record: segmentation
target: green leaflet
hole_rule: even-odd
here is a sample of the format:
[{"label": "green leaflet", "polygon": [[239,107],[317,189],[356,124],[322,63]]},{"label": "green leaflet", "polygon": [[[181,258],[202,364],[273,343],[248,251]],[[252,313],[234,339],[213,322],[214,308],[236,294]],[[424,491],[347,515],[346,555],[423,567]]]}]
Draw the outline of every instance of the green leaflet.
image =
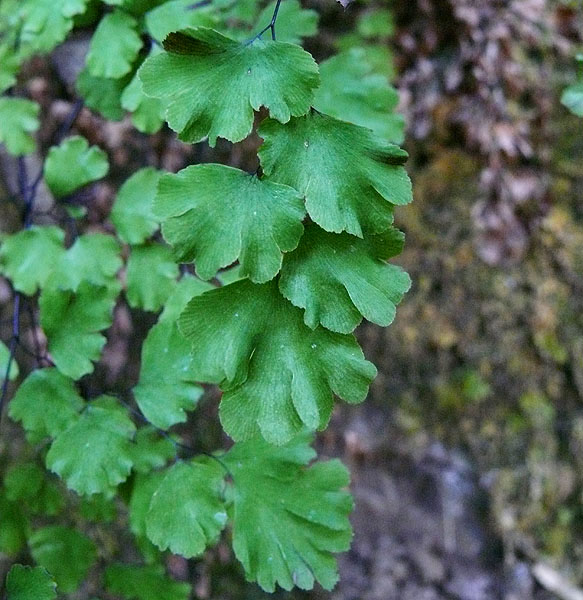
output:
[{"label": "green leaflet", "polygon": [[352,498],[345,490],[349,482],[348,471],[339,461],[317,462],[309,468],[304,468],[316,455],[309,446],[307,436],[300,436],[285,446],[276,448],[259,439],[235,445],[223,459],[229,468],[233,478],[233,546],[237,557],[243,564],[247,578],[258,583],[266,591],[273,592],[277,583],[288,591],[295,585],[303,589],[312,589],[315,579],[326,589],[331,590],[338,578],[335,560],[331,553],[344,551],[349,548],[352,532],[348,516],[352,508]]},{"label": "green leaflet", "polygon": [[96,549],[92,541],[84,535],[76,530],[60,526],[49,526],[37,530],[31,534],[28,541],[31,555],[38,564],[43,567],[54,577],[60,592],[67,594],[75,591],[84,579],[96,558]]},{"label": "green leaflet", "polygon": [[394,25],[391,12],[387,9],[374,9],[361,12],[358,18],[356,31],[350,32],[342,35],[336,39],[335,45],[342,53],[358,48],[358,54],[362,55],[363,63],[370,67],[370,72],[379,74],[390,80],[395,78],[394,60],[390,48],[390,38],[394,32]]},{"label": "green leaflet", "polygon": [[[16,76],[20,67],[20,59],[8,44],[0,47],[0,93],[4,92],[16,83]],[[0,14],[0,18],[2,18],[2,14]]]},{"label": "green leaflet", "polygon": [[194,409],[203,391],[196,383],[197,379],[191,366],[190,344],[181,334],[176,323],[178,316],[192,297],[213,288],[209,285],[189,276],[182,279],[169,299],[158,323],[151,328],[142,349],[140,377],[138,384],[134,389],[134,394],[140,409],[149,422],[162,429],[167,429],[177,423],[186,421],[187,416],[185,411]]},{"label": "green leaflet", "polygon": [[54,226],[33,226],[29,229],[21,231],[6,238],[0,247],[0,273],[10,279],[14,288],[27,295],[32,296],[38,289],[44,285],[51,272],[47,265],[53,265],[58,263],[64,253],[64,243],[65,233],[61,228]]},{"label": "green leaflet", "polygon": [[390,9],[375,8],[359,12],[356,30],[341,35],[335,40],[334,44],[339,51],[344,51],[358,48],[363,55],[364,62],[372,68],[372,72],[382,75],[390,80],[395,78],[394,60],[390,48],[390,39],[393,35],[395,27]]},{"label": "green leaflet", "polygon": [[[1,340],[0,342],[0,386],[3,382],[8,368],[8,363],[10,359],[10,351],[9,347],[5,345]],[[14,357],[10,366],[10,370],[8,374],[8,379],[11,381],[17,378],[19,374],[19,367]]]},{"label": "green leaflet", "polygon": [[10,570],[6,578],[6,588],[7,600],[55,600],[57,597],[56,588],[56,584],[48,572],[43,567],[33,567],[16,564]]},{"label": "green leaflet", "polygon": [[112,236],[98,233],[80,235],[55,266],[51,276],[47,279],[44,294],[49,287],[53,292],[55,289],[76,291],[82,283],[89,283],[108,288],[109,292],[114,298],[119,291],[120,285],[116,279],[116,275],[122,265],[119,243]]},{"label": "green leaflet", "polygon": [[301,196],[292,188],[260,179],[243,171],[222,165],[204,164],[189,167],[175,175],[162,175],[153,211],[162,221],[162,231],[165,238],[174,248],[177,259],[181,262],[196,261],[197,274],[205,281],[215,276],[219,270],[239,260],[241,264],[241,276],[247,276],[254,282],[261,283],[271,279],[279,272],[283,253],[295,249],[303,232],[302,220],[305,214]]},{"label": "green leaflet", "polygon": [[135,433],[135,426],[129,418],[125,409],[113,398],[104,396],[88,404],[77,420],[65,431],[56,437],[46,457],[46,466],[66,481],[67,487],[82,495],[90,495],[98,493],[111,494],[117,485],[124,481],[129,475],[133,465],[132,454],[132,439]]},{"label": "green leaflet", "polygon": [[348,34],[337,39],[336,45],[340,51],[349,51],[356,48],[363,54],[364,62],[372,68],[371,72],[386,77],[389,81],[393,81],[395,77],[395,71],[392,53],[388,45],[370,44],[363,41],[361,37],[355,34]]},{"label": "green leaflet", "polygon": [[273,120],[267,120],[261,126],[258,133],[265,140],[259,151],[260,160],[266,175],[272,180],[294,187],[305,196],[307,212],[314,221],[327,231],[338,232],[344,231],[362,237],[364,232],[381,232],[392,224],[393,205],[404,205],[412,200],[411,183],[403,167],[407,154],[399,148],[378,138],[368,129],[341,121],[312,110],[308,115],[294,119],[284,126]]},{"label": "green leaflet", "polygon": [[195,8],[191,8],[194,3],[193,0],[170,0],[162,4],[156,8],[148,12],[145,18],[146,27],[150,35],[161,44],[170,33],[189,27],[216,27],[220,22],[220,18],[213,3]]},{"label": "green leaflet", "polygon": [[173,291],[179,274],[179,270],[172,257],[170,248],[159,243],[153,243],[144,245],[132,247],[129,259],[128,259],[126,276],[127,282],[127,297],[129,305],[134,308],[140,308],[147,311],[158,311],[163,305]]},{"label": "green leaflet", "polygon": [[62,373],[72,378],[77,379],[93,371],[92,361],[98,360],[106,339],[100,332],[111,326],[115,297],[108,288],[83,281],[78,287],[76,292],[68,290],[44,288],[39,301],[40,311],[40,322],[48,339],[48,349],[55,364]]},{"label": "green leaflet", "polygon": [[161,436],[153,427],[146,426],[139,429],[135,437],[134,443],[131,447],[131,453],[133,468],[136,472],[143,473],[148,473],[155,469],[163,467],[167,462],[176,457],[176,450],[175,446],[170,439]]},{"label": "green leaflet", "polygon": [[[143,133],[152,134],[160,130],[164,122],[164,105],[160,100],[146,96],[143,91],[141,82],[136,71],[132,79],[123,92],[120,99],[122,108],[132,113],[131,118],[134,125],[137,129]],[[157,47],[154,46],[149,54],[154,55],[158,53]]]},{"label": "green leaflet", "polygon": [[20,506],[18,503],[9,501],[6,497],[2,489],[0,487],[0,514],[2,517],[0,520],[0,552],[9,556],[15,556],[26,546],[26,537],[29,526]]},{"label": "green leaflet", "polygon": [[48,53],[64,40],[73,26],[73,17],[84,12],[89,0],[24,0],[20,9],[22,23],[19,37],[23,54],[28,57],[36,53]]},{"label": "green leaflet", "polygon": [[89,72],[93,77],[119,79],[130,72],[142,46],[142,40],[137,30],[138,26],[137,20],[127,13],[120,10],[114,10],[101,20],[92,38],[86,61]]},{"label": "green leaflet", "polygon": [[138,171],[125,181],[119,191],[111,213],[111,221],[115,226],[117,234],[123,242],[134,245],[144,243],[158,228],[158,222],[152,211],[152,205],[156,192],[160,174],[158,170],[148,167]]},{"label": "green leaflet", "polygon": [[61,511],[65,503],[65,499],[57,483],[47,477],[47,472],[35,463],[24,463],[12,466],[5,474],[4,481],[7,500],[18,502],[31,513],[49,516],[55,516]]},{"label": "green leaflet", "polygon": [[333,117],[371,129],[379,138],[399,144],[402,140],[404,132],[404,117],[393,112],[399,100],[398,93],[389,83],[386,77],[375,72],[374,67],[368,59],[365,50],[357,47],[343,52],[326,60],[320,65],[321,85],[315,93],[314,108]]},{"label": "green leaflet", "polygon": [[354,337],[331,332],[321,327],[311,330],[303,322],[302,313],[281,296],[275,282],[259,285],[242,280],[192,299],[179,319],[179,327],[187,339],[192,342],[192,372],[199,381],[217,383],[225,390],[220,407],[221,421],[226,432],[236,440],[244,440],[261,434],[268,442],[283,444],[305,426],[312,430],[323,428],[328,422],[333,405],[333,393],[353,404],[364,400],[370,383],[377,373],[375,367],[366,361]]},{"label": "green leaflet", "polygon": [[15,156],[20,156],[32,153],[35,149],[35,141],[31,134],[38,130],[39,126],[39,122],[38,117],[40,109],[39,105],[35,102],[24,99],[16,98],[0,97],[0,142],[6,146],[6,150],[11,154]]},{"label": "green leaflet", "polygon": [[250,25],[256,21],[259,12],[261,1],[259,0],[216,0],[217,6],[220,6],[222,11],[221,15],[225,23],[229,23],[231,21],[239,22],[245,24]]},{"label": "green leaflet", "polygon": [[383,326],[388,326],[395,318],[396,306],[410,287],[410,278],[401,268],[385,263],[387,259],[401,251],[404,235],[396,229],[388,229],[385,233],[368,236],[365,240],[346,234],[329,234],[313,224],[308,226],[298,249],[285,257],[279,284],[280,292],[295,305],[305,309],[304,321],[312,330],[320,324],[333,331],[350,334],[363,318]]},{"label": "green leaflet", "polygon": [[142,350],[142,359],[139,384],[134,388],[134,394],[141,411],[149,422],[162,429],[167,429],[176,423],[185,422],[187,418],[186,411],[193,410],[202,394],[202,388],[196,384],[197,380],[190,365],[189,344],[180,333],[175,323],[165,321],[155,325],[148,334]]},{"label": "green leaflet", "polygon": [[[345,489],[349,482],[347,470],[339,461],[319,462],[307,467],[316,455],[309,445],[310,436],[302,434],[284,446],[274,447],[259,439],[237,444],[221,459],[228,471],[217,461],[209,458],[178,462],[164,471],[140,476],[136,479],[130,505],[130,521],[133,533],[141,537],[146,529],[148,537],[161,548],[188,557],[200,555],[209,544],[216,542],[227,521],[225,493],[232,504],[229,514],[233,521],[233,546],[238,559],[242,562],[248,579],[257,582],[264,590],[273,592],[277,584],[288,590],[297,585],[304,589],[311,589],[317,580],[325,589],[331,589],[337,580],[336,563],[332,553],[347,550],[352,534],[348,516],[352,508],[352,499]],[[178,508],[172,511],[167,510],[170,505]]]},{"label": "green leaflet", "polygon": [[4,476],[3,484],[6,491],[6,496],[10,501],[29,500],[39,493],[43,483],[45,474],[44,470],[34,463],[25,463],[9,467]]},{"label": "green leaflet", "polygon": [[115,498],[110,498],[100,494],[94,494],[96,495],[82,497],[79,506],[79,512],[82,517],[88,521],[98,523],[98,522],[111,523],[115,521],[117,517],[117,510]]},{"label": "green leaflet", "polygon": [[45,163],[44,178],[52,193],[58,198],[67,196],[88,183],[102,178],[108,173],[109,166],[105,152],[95,146],[90,147],[86,139],[80,136],[73,136],[62,142],[59,146],[55,146],[50,149]]},{"label": "green leaflet", "polygon": [[576,83],[566,88],[563,93],[561,99],[561,103],[574,114],[580,117],[583,117],[583,83]]},{"label": "green leaflet", "polygon": [[34,444],[46,437],[55,437],[76,421],[78,414],[85,404],[75,388],[74,382],[54,368],[34,370],[19,387],[9,405],[8,409],[10,418],[22,424],[30,441]]},{"label": "green leaflet", "polygon": [[15,48],[19,41],[19,37],[23,16],[23,7],[24,3],[20,0],[2,0],[0,3],[0,33],[3,35],[2,44],[7,50],[9,54],[15,55]]},{"label": "green leaflet", "polygon": [[115,121],[120,121],[124,116],[124,110],[122,106],[121,99],[124,89],[130,84],[132,77],[131,73],[121,78],[116,79],[100,78],[92,76],[86,67],[79,75],[77,79],[76,84],[79,93],[88,107],[100,114],[107,119]]},{"label": "green leaflet", "polygon": [[163,311],[158,322],[168,322],[175,323],[187,304],[192,298],[210,290],[214,289],[214,286],[195,277],[189,274],[185,274],[174,288],[173,292],[166,303]]},{"label": "green leaflet", "polygon": [[308,111],[319,80],[317,66],[311,56],[299,47],[286,43],[257,40],[245,45],[210,29],[200,27],[169,34],[164,43],[166,53],[146,59],[139,72],[144,91],[148,95],[168,102],[166,118],[170,127],[177,132],[183,141],[198,142],[208,136],[210,145],[214,147],[219,136],[234,142],[244,139],[252,131],[254,111],[265,105],[273,118],[285,124],[293,116],[303,115]]},{"label": "green leaflet", "polygon": [[245,278],[241,276],[241,269],[239,264],[218,273],[216,278],[217,278],[221,285],[227,285],[236,281]]},{"label": "green leaflet", "polygon": [[[207,458],[184,462],[179,462],[168,468],[164,477],[152,497],[146,519],[148,538],[162,550],[168,549],[172,552],[189,558],[200,555],[207,546],[216,542],[227,521],[227,514],[221,498],[221,491],[224,485],[225,471],[217,462]],[[174,510],[167,510],[170,505]]]},{"label": "green leaflet", "polygon": [[106,587],[109,593],[131,600],[189,600],[191,591],[191,585],[185,582],[177,582],[166,575],[162,566],[158,565],[141,566],[114,564],[107,567],[105,571]]},{"label": "green leaflet", "polygon": [[140,540],[146,539],[146,521],[150,503],[154,494],[158,488],[166,473],[165,471],[152,471],[148,473],[138,473],[133,480],[133,484],[131,496],[129,504],[129,523],[131,532]]},{"label": "green leaflet", "polygon": [[364,38],[379,38],[387,41],[394,33],[395,27],[393,17],[390,9],[374,9],[362,13],[358,20],[357,31]]}]

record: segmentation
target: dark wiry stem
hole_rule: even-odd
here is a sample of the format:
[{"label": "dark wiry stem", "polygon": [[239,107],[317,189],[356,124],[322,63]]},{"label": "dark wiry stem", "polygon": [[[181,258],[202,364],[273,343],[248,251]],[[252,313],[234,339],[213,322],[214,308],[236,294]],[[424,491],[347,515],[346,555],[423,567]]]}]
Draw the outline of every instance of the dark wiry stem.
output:
[{"label": "dark wiry stem", "polygon": [[212,0],[201,0],[192,4],[187,7],[188,10],[193,10],[206,6],[210,5],[212,2]]},{"label": "dark wiry stem", "polygon": [[220,464],[230,477],[231,473],[225,463],[220,458],[213,454],[198,450],[198,451],[191,447],[175,440],[168,432],[152,424],[142,412],[135,409],[119,394],[108,392],[108,395],[115,397],[122,404],[137,418],[144,423],[152,427],[160,435],[171,442],[177,450],[179,449],[191,453],[193,456],[200,455],[206,456],[214,460]]},{"label": "dark wiry stem", "polygon": [[[8,393],[8,389],[10,374],[15,358],[15,353],[19,342],[20,328],[21,294],[17,291],[14,298],[12,317],[12,327],[11,336],[9,344],[9,355],[0,394],[0,422],[1,420],[3,406]],[[31,226],[34,201],[34,197],[28,184],[28,173],[25,161],[23,157],[19,157],[18,162],[18,181],[19,193],[24,205],[23,228],[27,229]]]},{"label": "dark wiry stem", "polygon": [[271,30],[271,36],[273,41],[276,41],[276,34],[275,27],[280,7],[282,0],[277,0],[273,15],[270,23],[265,27],[254,37],[250,41],[246,43],[249,44],[258,39],[268,30]]},{"label": "dark wiry stem", "polygon": [[[29,183],[27,164],[21,156],[18,160],[18,180],[19,194],[24,206],[22,225],[24,231],[31,228],[33,221],[35,200],[38,188],[43,176],[43,169],[41,168],[33,181]],[[12,317],[12,328],[9,346],[9,356],[0,394],[0,425],[4,404],[8,395],[9,375],[15,360],[15,355],[20,339],[20,323],[22,295],[16,291],[14,298]],[[68,133],[83,107],[83,101],[77,100],[70,113],[55,136],[55,143],[59,143]]]}]

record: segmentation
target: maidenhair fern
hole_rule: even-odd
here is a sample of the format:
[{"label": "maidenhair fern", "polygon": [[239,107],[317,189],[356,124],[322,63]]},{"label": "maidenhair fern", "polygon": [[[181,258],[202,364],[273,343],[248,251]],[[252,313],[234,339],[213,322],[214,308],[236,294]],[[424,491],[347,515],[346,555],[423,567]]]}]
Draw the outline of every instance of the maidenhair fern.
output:
[{"label": "maidenhair fern", "polygon": [[[258,1],[106,0],[99,4],[85,0],[0,0],[0,87],[11,92],[0,99],[0,141],[15,159],[24,214],[22,231],[4,235],[0,247],[0,272],[14,289],[12,337],[0,349],[3,386],[0,405],[8,403],[9,382],[19,377],[15,352],[22,343],[20,318],[25,304],[38,312],[48,351],[13,392],[6,412],[25,429],[28,458],[9,467],[0,490],[0,552],[26,558],[38,566],[13,565],[6,580],[8,600],[50,600],[77,590],[101,556],[102,590],[128,599],[187,600],[191,587],[164,574],[164,551],[196,558],[225,535],[247,578],[267,590],[334,586],[338,578],[334,554],[349,549],[352,532],[348,517],[352,507],[347,469],[338,461],[314,460],[313,433],[328,426],[336,398],[349,403],[363,402],[377,369],[366,360],[352,331],[365,319],[387,327],[410,284],[409,276],[388,260],[401,252],[404,236],[393,225],[393,209],[411,201],[411,185],[403,166],[408,155],[396,145],[403,134],[402,119],[392,112],[398,97],[386,78],[388,66],[367,38],[380,35],[367,19],[338,55],[319,65],[298,43],[316,32],[317,14],[292,0],[262,6]],[[139,131],[153,134],[166,122],[183,142],[217,144],[219,137],[235,143],[257,134],[261,139],[257,169],[251,173],[223,164],[193,164],[176,173],[163,173],[150,166],[135,171],[118,190],[106,234],[82,229],[82,213],[70,212],[66,219],[79,221],[72,239],[59,225],[58,211],[76,191],[108,174],[107,155],[80,135],[58,134],[39,173],[29,177],[30,164],[22,157],[35,151],[40,110],[17,83],[20,66],[32,55],[50,52],[78,23],[95,29],[76,87],[87,107],[109,119],[121,119],[127,110]],[[142,350],[138,383],[122,397],[105,388],[89,393],[82,379],[99,365],[117,304],[152,313]],[[185,446],[172,427],[195,419],[204,384],[218,384],[222,392],[219,414],[223,429],[235,442],[229,450],[200,454]],[[63,511],[77,510],[75,521],[117,522],[117,510],[124,510],[144,564],[122,564],[101,548],[88,527],[73,528]],[[56,202],[48,218],[35,219],[36,191],[43,180]],[[72,127],[81,105],[76,104],[67,124]]]}]

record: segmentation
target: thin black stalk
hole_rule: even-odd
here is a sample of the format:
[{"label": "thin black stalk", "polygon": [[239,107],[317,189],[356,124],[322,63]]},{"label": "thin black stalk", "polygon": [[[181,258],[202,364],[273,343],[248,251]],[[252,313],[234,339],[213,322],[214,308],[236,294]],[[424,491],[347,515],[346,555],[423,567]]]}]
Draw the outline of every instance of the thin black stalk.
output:
[{"label": "thin black stalk", "polygon": [[177,450],[180,449],[190,453],[193,457],[197,455],[201,455],[209,457],[219,463],[230,476],[231,474],[227,466],[220,458],[213,454],[198,450],[198,451],[191,447],[175,440],[168,432],[152,424],[145,416],[142,412],[135,409],[125,400],[118,394],[109,392],[108,395],[115,397],[123,405],[139,420],[155,429],[157,433],[172,443]]},{"label": "thin black stalk", "polygon": [[[32,183],[29,182],[27,165],[24,157],[20,157],[17,162],[19,195],[24,207],[22,221],[24,230],[30,229],[33,223],[35,201],[38,187],[43,176],[42,167]],[[21,293],[15,292],[12,315],[12,330],[9,345],[9,356],[0,393],[0,426],[4,407],[8,393],[10,372],[14,363],[16,350],[19,345],[20,339]],[[82,100],[77,100],[68,116],[59,129],[54,137],[54,142],[58,143],[65,137],[77,118],[83,106]]]},{"label": "thin black stalk", "polygon": [[256,40],[260,38],[267,30],[271,30],[271,36],[273,41],[276,41],[276,32],[275,27],[282,0],[277,0],[275,8],[272,17],[271,22],[259,32],[259,33],[246,43],[247,46],[252,43]]},{"label": "thin black stalk", "polygon": [[212,2],[212,0],[201,0],[199,1],[194,3],[188,6],[187,5],[187,10],[193,10],[206,6],[210,5]]},{"label": "thin black stalk", "polygon": [[272,35],[272,40],[275,41],[276,39],[275,26],[280,7],[281,3],[282,0],[277,0],[276,4],[270,25],[270,27]]},{"label": "thin black stalk", "polygon": [[35,359],[35,364],[36,362],[37,367],[41,367],[40,362],[45,360],[50,366],[54,366],[53,364],[47,356],[41,355],[36,353],[25,345],[19,340],[18,346],[22,352],[31,357]]},{"label": "thin black stalk", "polygon": [[55,138],[55,143],[60,143],[64,137],[68,134],[73,125],[82,109],[84,105],[83,99],[78,99],[74,104],[70,112],[65,120],[57,132]]},{"label": "thin black stalk", "polygon": [[[20,328],[21,293],[15,292],[14,299],[12,317],[12,324],[11,335],[9,343],[9,354],[0,393],[0,424],[4,405],[7,397],[11,370],[15,360],[15,353],[19,342]],[[19,157],[17,164],[18,170],[18,182],[19,194],[24,204],[23,226],[27,229],[27,223],[30,219],[30,191],[28,185],[28,173],[26,163],[23,157]]]}]

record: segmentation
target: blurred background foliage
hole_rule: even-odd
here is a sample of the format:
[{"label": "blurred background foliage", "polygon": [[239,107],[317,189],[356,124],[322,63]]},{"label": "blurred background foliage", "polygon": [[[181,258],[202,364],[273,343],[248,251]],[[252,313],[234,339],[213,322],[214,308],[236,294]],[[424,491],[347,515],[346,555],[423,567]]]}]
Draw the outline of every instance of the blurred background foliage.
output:
[{"label": "blurred background foliage", "polygon": [[[330,429],[318,439],[322,455],[338,455],[351,467],[356,504],[354,549],[341,559],[341,583],[333,593],[283,594],[275,597],[353,600],[515,599],[582,598],[583,574],[583,122],[559,103],[563,90],[577,81],[576,53],[582,49],[583,11],[580,0],[373,0],[353,3],[346,11],[330,0],[307,0],[301,4],[321,15],[319,33],[305,39],[305,45],[320,61],[342,49],[370,66],[361,75],[365,98],[369,77],[388,77],[400,93],[389,101],[403,116],[385,123],[395,140],[403,135],[416,202],[396,213],[397,225],[407,233],[406,249],[399,261],[410,273],[414,283],[388,330],[365,324],[359,332],[366,354],[380,369],[368,402],[358,407],[339,407]],[[117,186],[134,170],[147,162],[174,171],[192,162],[212,160],[252,169],[258,139],[236,144],[220,143],[213,155],[207,145],[184,146],[166,129],[150,138],[135,131],[130,121],[108,122],[84,108],[75,128],[109,153],[111,176],[70,199],[71,206],[84,207],[83,230],[104,230]],[[68,80],[83,59],[91,17],[51,57],[33,58],[26,65],[19,82],[42,107],[43,117],[39,138],[45,145],[74,100]],[[103,362],[84,382],[85,392],[128,389],[138,374],[139,345],[152,318],[119,304]],[[172,557],[168,566],[176,577],[193,581],[198,599],[264,598],[254,586],[246,586],[225,545],[220,545],[195,563]],[[123,510],[101,499],[67,505],[71,523],[87,518],[92,535],[114,554],[124,540],[92,523],[96,517],[123,524]],[[223,443],[216,419],[216,394],[210,391],[181,434],[195,448],[214,449]],[[0,221],[3,232],[17,228],[19,214],[10,197],[14,178],[5,155],[0,156]],[[2,466],[23,452],[19,432],[6,423],[0,445]],[[1,339],[9,337],[10,293],[0,281]],[[40,334],[29,312],[28,341]],[[22,354],[18,360],[25,373],[32,365],[32,358]],[[90,598],[91,583],[75,597]],[[78,226],[62,212],[68,230]],[[0,540],[14,539],[0,527]]]}]

